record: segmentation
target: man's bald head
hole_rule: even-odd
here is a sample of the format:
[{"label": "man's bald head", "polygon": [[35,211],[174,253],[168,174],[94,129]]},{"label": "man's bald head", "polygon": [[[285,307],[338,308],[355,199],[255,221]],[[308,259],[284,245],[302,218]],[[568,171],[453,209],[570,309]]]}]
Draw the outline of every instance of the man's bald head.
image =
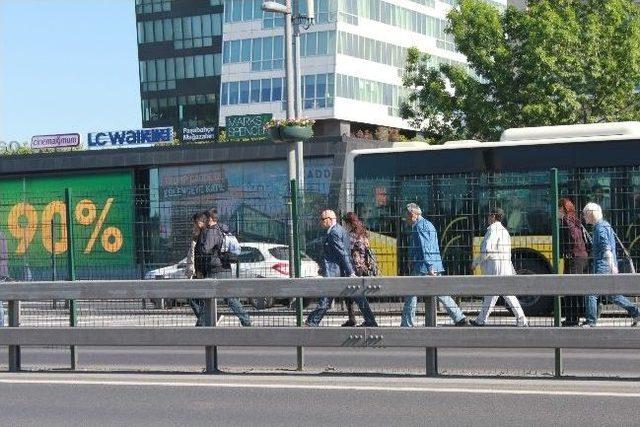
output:
[{"label": "man's bald head", "polygon": [[337,220],[336,213],[332,210],[324,210],[321,214],[320,219],[321,225],[322,227],[327,229],[336,224]]}]

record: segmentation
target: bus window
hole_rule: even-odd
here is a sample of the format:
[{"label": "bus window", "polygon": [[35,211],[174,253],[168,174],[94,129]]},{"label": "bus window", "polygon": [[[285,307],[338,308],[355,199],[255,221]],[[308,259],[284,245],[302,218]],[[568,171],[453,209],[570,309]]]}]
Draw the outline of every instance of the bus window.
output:
[{"label": "bus window", "polygon": [[549,174],[537,172],[513,172],[507,173],[488,174],[481,176],[478,192],[478,203],[479,207],[478,218],[479,224],[483,224],[483,232],[486,225],[486,216],[489,210],[498,207],[502,209],[505,216],[504,225],[512,235],[543,235],[550,234],[550,217],[551,213],[549,203]]},{"label": "bus window", "polygon": [[606,218],[610,218],[612,204],[611,195],[612,177],[613,169],[599,169],[601,170],[581,171],[580,184],[580,195],[581,193],[583,203],[593,202],[600,205]]},{"label": "bus window", "polygon": [[353,206],[356,212],[370,231],[388,236],[395,237],[396,224],[396,216],[393,203],[395,199],[394,189],[390,180],[363,180],[358,182],[356,189],[356,194]]}]

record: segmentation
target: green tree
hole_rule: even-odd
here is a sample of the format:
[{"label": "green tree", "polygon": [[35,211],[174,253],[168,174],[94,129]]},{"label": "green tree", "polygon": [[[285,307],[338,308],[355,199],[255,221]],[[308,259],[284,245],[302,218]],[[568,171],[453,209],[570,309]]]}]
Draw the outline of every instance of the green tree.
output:
[{"label": "green tree", "polygon": [[530,0],[527,8],[522,11],[510,7],[503,12],[480,0],[460,0],[459,7],[450,11],[448,33],[454,36],[458,50],[467,57],[469,69],[456,65],[443,64],[436,68],[430,66],[430,57],[414,48],[410,48],[402,83],[409,89],[409,95],[401,106],[401,115],[428,136],[439,142],[450,139],[496,140],[504,129],[512,127],[589,123],[640,119],[640,98],[636,89],[640,84],[640,9],[630,0]]}]

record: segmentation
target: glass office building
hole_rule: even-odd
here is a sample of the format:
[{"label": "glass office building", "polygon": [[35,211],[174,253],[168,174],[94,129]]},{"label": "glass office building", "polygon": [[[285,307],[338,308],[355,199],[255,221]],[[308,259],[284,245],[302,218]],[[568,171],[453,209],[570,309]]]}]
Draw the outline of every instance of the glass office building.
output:
[{"label": "glass office building", "polygon": [[[262,0],[136,0],[143,120],[145,126],[175,124],[182,126],[225,125],[227,116],[270,113],[274,118],[283,118],[285,114],[284,40],[282,15],[261,11]],[[453,38],[445,33],[447,13],[457,4],[457,0],[315,0],[315,23],[302,30],[300,41],[303,107],[303,116],[318,120],[317,134],[339,135],[348,134],[364,126],[384,126],[410,130],[408,123],[399,117],[399,106],[405,91],[400,81],[408,48],[414,46],[430,54],[434,65],[444,63],[466,65],[466,58],[457,51]],[[503,10],[508,0],[485,0]]]},{"label": "glass office building", "polygon": [[139,67],[142,118],[144,127],[163,126],[172,126],[178,131],[184,127],[217,126],[219,118],[220,77],[222,69],[222,47],[223,5],[221,0],[134,0],[137,23]]}]

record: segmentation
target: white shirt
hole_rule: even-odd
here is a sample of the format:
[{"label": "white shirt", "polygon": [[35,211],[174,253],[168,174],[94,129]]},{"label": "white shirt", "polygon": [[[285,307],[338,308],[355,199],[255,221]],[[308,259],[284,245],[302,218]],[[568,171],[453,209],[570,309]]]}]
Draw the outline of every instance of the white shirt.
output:
[{"label": "white shirt", "polygon": [[500,222],[497,221],[489,226],[481,244],[481,253],[474,261],[474,265],[481,267],[483,274],[488,275],[514,275],[515,271],[511,259],[511,245],[510,236],[507,230]]}]

